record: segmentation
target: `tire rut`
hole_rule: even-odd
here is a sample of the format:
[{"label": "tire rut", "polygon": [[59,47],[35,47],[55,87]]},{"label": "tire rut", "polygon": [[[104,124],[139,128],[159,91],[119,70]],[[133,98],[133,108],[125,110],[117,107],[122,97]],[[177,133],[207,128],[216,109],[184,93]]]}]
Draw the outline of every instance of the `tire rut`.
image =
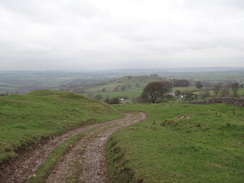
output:
[{"label": "tire rut", "polygon": [[[56,147],[64,142],[71,137],[82,132],[87,132],[84,138],[78,141],[75,146],[70,149],[61,160],[48,178],[46,182],[59,182],[57,183],[66,182],[73,182],[72,176],[76,174],[82,176],[79,176],[80,181],[85,182],[104,182],[103,180],[107,181],[105,168],[104,151],[104,145],[108,137],[114,132],[128,125],[133,124],[142,120],[146,118],[146,114],[142,113],[136,114],[128,114],[123,118],[106,122],[104,123],[96,124],[78,128],[74,130],[68,132],[60,136],[55,137],[49,141],[45,144],[40,146],[29,152],[24,154],[18,161],[7,168],[8,172],[3,175],[0,179],[0,182],[11,183],[24,183],[26,182],[35,175],[39,168],[49,155]],[[90,161],[91,155],[88,154],[94,154],[94,157],[103,157],[98,160]],[[89,180],[93,177],[101,177],[99,181]],[[74,165],[79,165],[78,169],[82,167],[83,172],[77,172],[77,166]],[[97,167],[98,163],[101,168],[97,171]],[[93,168],[89,165],[87,164],[91,164]],[[96,151],[95,155],[93,152]]]},{"label": "tire rut", "polygon": [[91,142],[86,149],[85,153],[84,154],[84,161],[83,172],[80,177],[80,181],[82,182],[91,183],[106,183],[110,182],[109,177],[107,171],[105,156],[105,145],[109,137],[115,132],[125,127],[136,123],[141,121],[142,120],[146,119],[146,115],[145,114],[140,112],[136,115],[134,115],[128,114],[131,116],[125,120],[123,120],[115,126],[104,131]]}]

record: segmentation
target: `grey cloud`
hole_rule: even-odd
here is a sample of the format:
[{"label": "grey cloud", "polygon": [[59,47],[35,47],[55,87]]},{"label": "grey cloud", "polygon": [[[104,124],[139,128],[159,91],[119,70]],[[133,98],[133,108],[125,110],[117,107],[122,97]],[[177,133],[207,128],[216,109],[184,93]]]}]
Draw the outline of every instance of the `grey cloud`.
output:
[{"label": "grey cloud", "polygon": [[72,1],[66,1],[65,6],[69,12],[82,17],[89,18],[93,17],[106,15],[106,12],[101,11],[100,9],[91,3],[90,2],[89,0],[83,0],[83,2],[81,5],[80,0],[74,0]]},{"label": "grey cloud", "polygon": [[[66,0],[62,1],[56,0],[48,1],[50,0],[27,0],[23,1],[15,0],[2,0],[0,3],[1,5],[18,16],[22,16],[26,19],[33,22],[46,23],[53,23],[61,21],[70,21],[65,19],[73,14],[77,15],[81,17],[87,18],[99,15],[103,14],[102,13],[102,12],[87,0],[83,0],[82,2],[77,0],[71,0],[73,1]],[[73,17],[76,19],[79,17]]]},{"label": "grey cloud", "polygon": [[50,68],[54,69],[90,68],[100,69],[104,68],[129,67],[163,67],[164,65],[177,66],[183,63],[188,66],[216,65],[243,66],[244,51],[244,21],[243,0],[208,0],[200,2],[193,0],[184,0],[180,1],[172,0],[161,1],[157,0],[148,1],[128,0],[120,1],[80,0],[28,0],[24,1],[14,0],[0,0],[0,57],[1,69],[17,67],[21,69]]},{"label": "grey cloud", "polygon": [[52,22],[56,19],[58,18],[58,12],[53,8],[44,1],[42,3],[39,1],[27,0],[23,2],[24,1],[12,0],[3,0],[0,2],[2,6],[11,12],[15,14],[17,15],[15,16],[22,16],[24,19],[36,22],[40,22],[47,23]]}]

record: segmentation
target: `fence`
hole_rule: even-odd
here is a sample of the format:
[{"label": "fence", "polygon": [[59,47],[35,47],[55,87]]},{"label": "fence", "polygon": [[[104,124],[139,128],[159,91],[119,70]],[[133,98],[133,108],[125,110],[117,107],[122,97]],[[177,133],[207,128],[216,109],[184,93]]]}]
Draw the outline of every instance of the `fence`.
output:
[{"label": "fence", "polygon": [[215,98],[204,101],[199,101],[191,102],[191,104],[195,104],[204,105],[218,103],[223,103],[236,105],[240,107],[244,107],[244,99],[236,98],[222,97],[220,98]]}]

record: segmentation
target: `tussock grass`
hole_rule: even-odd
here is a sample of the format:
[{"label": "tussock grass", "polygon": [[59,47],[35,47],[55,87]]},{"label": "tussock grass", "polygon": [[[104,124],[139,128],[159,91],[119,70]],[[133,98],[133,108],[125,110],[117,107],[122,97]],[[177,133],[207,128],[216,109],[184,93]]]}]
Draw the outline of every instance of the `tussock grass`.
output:
[{"label": "tussock grass", "polygon": [[[152,183],[167,182],[183,182],[190,183],[190,182],[235,183],[244,182],[244,146],[243,142],[244,132],[244,108],[234,106],[236,111],[234,116],[232,110],[233,106],[229,106],[224,104],[209,105],[162,104],[133,104],[120,106],[122,110],[138,110],[145,111],[148,115],[148,119],[142,122],[122,130],[112,135],[107,145],[107,159],[110,165],[109,169],[115,182],[120,182],[120,176],[122,171],[129,180],[128,182],[148,182]],[[128,169],[128,174],[124,172]]]},{"label": "tussock grass", "polygon": [[0,97],[0,139],[0,167],[14,158],[17,157],[19,151],[28,148],[44,139],[60,134],[66,131],[77,127],[100,122],[117,118],[122,116],[119,112],[108,105],[97,101],[89,99],[81,95],[69,92],[63,92],[47,90],[37,90],[24,95],[12,95]]}]

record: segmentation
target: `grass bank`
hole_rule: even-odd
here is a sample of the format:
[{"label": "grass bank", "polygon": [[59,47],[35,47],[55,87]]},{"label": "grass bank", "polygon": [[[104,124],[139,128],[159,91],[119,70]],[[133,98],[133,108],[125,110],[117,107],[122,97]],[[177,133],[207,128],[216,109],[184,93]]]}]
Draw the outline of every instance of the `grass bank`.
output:
[{"label": "grass bank", "polygon": [[113,178],[114,182],[143,182],[147,183],[174,182],[191,183],[189,182],[228,183],[230,182],[235,183],[244,182],[244,120],[244,108],[222,104],[210,105],[161,104],[130,104],[117,107],[121,110],[136,110],[145,111],[148,115],[148,119],[142,122],[122,130],[112,135],[106,147],[107,151],[107,160],[109,163],[109,170]]},{"label": "grass bank", "polygon": [[60,134],[71,129],[89,124],[101,122],[121,117],[122,114],[110,106],[106,104],[90,99],[78,94],[66,92],[62,92],[47,90],[39,90],[23,95],[12,95],[0,97],[0,141],[0,167],[14,158],[17,157],[19,151],[28,148],[32,145],[52,136]]}]

